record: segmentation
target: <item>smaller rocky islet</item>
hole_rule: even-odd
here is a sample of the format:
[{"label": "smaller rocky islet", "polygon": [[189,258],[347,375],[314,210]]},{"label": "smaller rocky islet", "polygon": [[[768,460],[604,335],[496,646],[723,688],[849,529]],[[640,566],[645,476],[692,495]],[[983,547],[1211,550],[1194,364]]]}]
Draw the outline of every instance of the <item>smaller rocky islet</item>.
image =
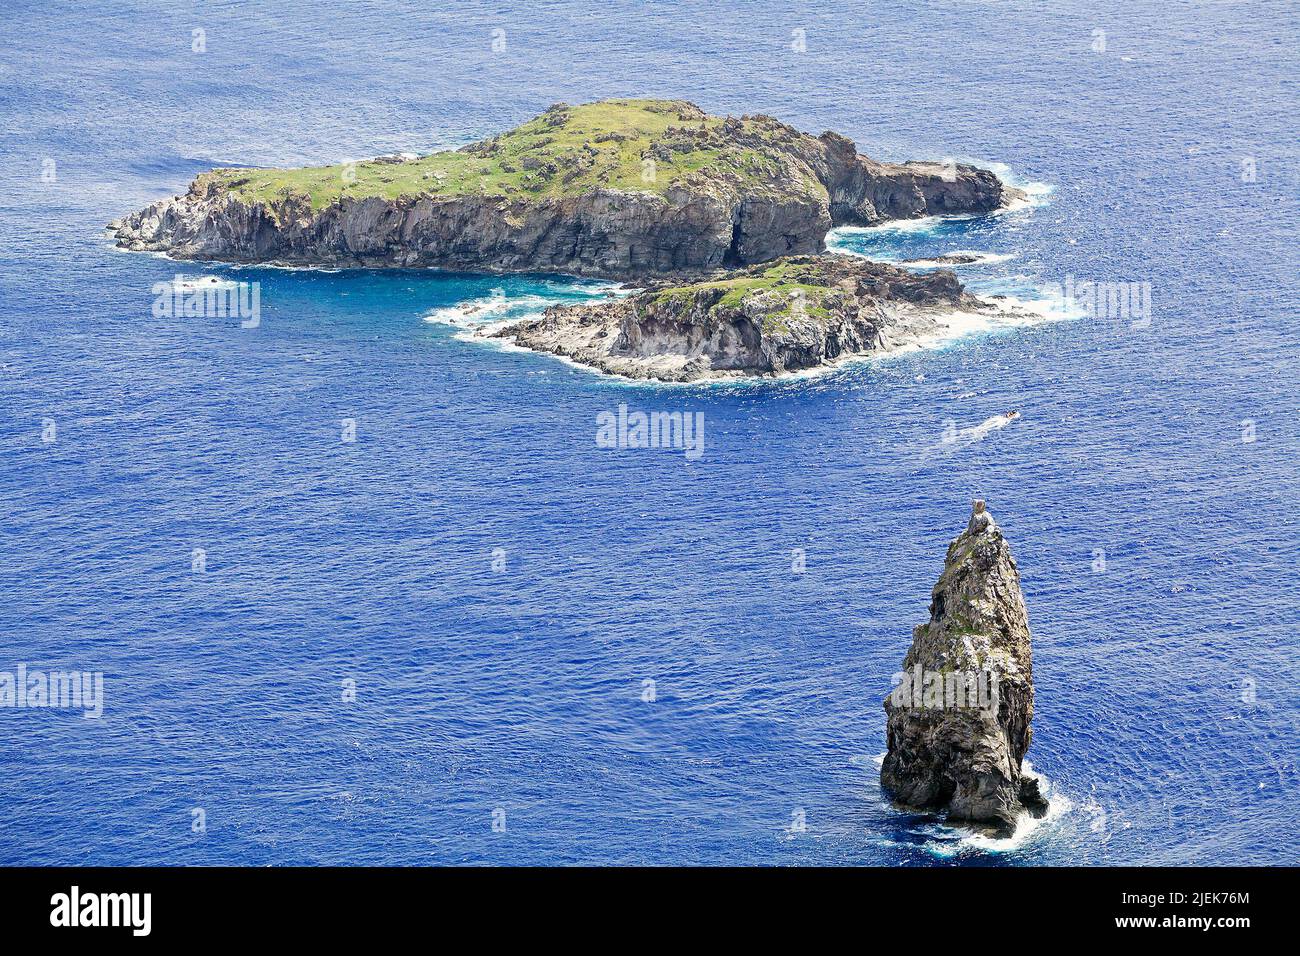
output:
[{"label": "smaller rocky islet", "polygon": [[578,364],[623,377],[674,382],[691,382],[760,376],[775,377],[826,366],[865,355],[884,354],[945,336],[954,321],[970,315],[1006,312],[1006,305],[967,294],[953,272],[943,269],[918,272],[849,255],[827,254],[786,258],[704,276],[691,283],[652,282],[642,291],[589,304],[548,307],[540,316],[486,328],[477,334],[509,340],[523,347],[564,357]]}]

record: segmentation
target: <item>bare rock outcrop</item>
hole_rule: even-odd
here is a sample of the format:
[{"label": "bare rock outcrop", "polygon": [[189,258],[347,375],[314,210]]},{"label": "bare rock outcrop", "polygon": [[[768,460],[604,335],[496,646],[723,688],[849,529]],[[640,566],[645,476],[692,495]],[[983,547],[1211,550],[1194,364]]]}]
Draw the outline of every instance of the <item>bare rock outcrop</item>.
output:
[{"label": "bare rock outcrop", "polygon": [[919,273],[850,256],[831,255],[786,257],[767,263],[706,275],[688,284],[653,283],[643,292],[590,304],[550,307],[540,316],[479,332],[537,351],[558,355],[603,372],[634,378],[680,382],[783,375],[834,364],[850,358],[882,354],[946,336],[953,323],[973,313],[986,313],[1009,308],[965,293],[955,274],[945,269]]},{"label": "bare rock outcrop", "polygon": [[1022,774],[1022,761],[1031,743],[1034,699],[1030,630],[1017,567],[1002,532],[980,501],[976,500],[968,528],[949,545],[943,573],[933,590],[929,621],[917,626],[895,690],[886,701],[888,749],[881,771],[881,785],[900,805],[930,811],[946,810],[949,821],[989,825],[1004,835],[1013,831],[1022,812],[1041,817],[1048,809],[1035,778]]}]

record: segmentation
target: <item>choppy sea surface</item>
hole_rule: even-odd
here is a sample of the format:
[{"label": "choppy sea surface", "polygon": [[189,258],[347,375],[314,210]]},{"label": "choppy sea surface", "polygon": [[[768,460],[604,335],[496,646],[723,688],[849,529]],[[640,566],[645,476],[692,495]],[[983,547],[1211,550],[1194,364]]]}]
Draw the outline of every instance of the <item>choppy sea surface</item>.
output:
[{"label": "choppy sea surface", "polygon": [[[0,651],[0,669],[102,671],[103,717],[62,709],[0,708],[0,864],[616,863],[982,865],[1297,863],[1300,707],[1297,384],[1297,16],[1288,3],[907,3],[880,5],[498,3],[117,3],[104,10],[19,0],[0,46]],[[552,103],[636,95],[689,98],[714,113],[768,112],[812,132],[835,128],[881,159],[952,158],[992,165],[1036,191],[1034,205],[1001,216],[836,234],[836,248],[897,262],[974,251],[982,261],[957,269],[973,291],[1033,300],[1052,282],[1149,283],[1149,316],[1077,315],[1006,327],[975,327],[941,346],[792,381],[685,387],[630,385],[540,356],[472,341],[463,327],[609,291],[561,278],[230,268],[114,251],[102,227],[215,165],[304,164],[459,145],[519,123]],[[1053,815],[1010,841],[987,841],[890,807],[877,786],[887,693],[953,538],[977,495],[987,500],[1016,552],[1033,627],[1037,702],[1031,762],[1050,785]],[[597,448],[597,416],[619,407],[704,413],[704,451]],[[155,316],[153,287],[180,274],[260,283],[260,321]]]}]

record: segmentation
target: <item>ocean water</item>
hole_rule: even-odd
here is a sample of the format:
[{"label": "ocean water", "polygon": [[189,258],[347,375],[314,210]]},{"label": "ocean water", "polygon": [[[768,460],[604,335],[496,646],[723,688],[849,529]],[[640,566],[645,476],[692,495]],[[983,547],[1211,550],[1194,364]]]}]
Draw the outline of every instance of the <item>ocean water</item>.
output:
[{"label": "ocean water", "polygon": [[[0,864],[610,863],[988,865],[1298,863],[1298,436],[1296,15],[1287,3],[918,2],[880,5],[487,3],[113,3],[96,8],[18,0],[0,46],[0,501],[0,667],[103,672],[103,717],[56,709],[0,709]],[[973,250],[990,258],[958,271],[974,291],[1033,299],[1050,282],[1149,283],[1150,320],[1087,314],[970,334],[930,349],[793,381],[686,387],[634,385],[468,338],[450,319],[499,318],[605,290],[559,278],[227,268],[114,251],[102,227],[218,164],[297,164],[458,145],[521,122],[552,103],[629,95],[687,97],[713,112],[768,112],[807,130],[837,129],[883,159],[955,157],[998,167],[1039,194],[1034,207],[991,218],[841,233],[839,248],[896,261]],[[974,496],[985,497],[1016,552],[1033,627],[1037,697],[1032,767],[1051,784],[1052,817],[1008,842],[982,840],[892,808],[878,789],[886,694]],[[154,316],[152,287],[181,273],[260,283],[261,322]],[[618,407],[704,413],[705,451],[598,449],[595,418]],[[1012,406],[1023,416],[1005,428],[985,424]]]}]

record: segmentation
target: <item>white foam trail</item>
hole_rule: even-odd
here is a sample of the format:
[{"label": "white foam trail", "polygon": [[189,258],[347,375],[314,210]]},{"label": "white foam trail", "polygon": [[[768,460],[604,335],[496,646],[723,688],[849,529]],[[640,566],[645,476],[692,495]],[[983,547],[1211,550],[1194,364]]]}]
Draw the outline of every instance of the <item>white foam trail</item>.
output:
[{"label": "white foam trail", "polygon": [[992,432],[1005,427],[1011,423],[1014,419],[1009,418],[1005,415],[996,415],[975,426],[959,429],[957,433],[958,440],[978,441]]}]

